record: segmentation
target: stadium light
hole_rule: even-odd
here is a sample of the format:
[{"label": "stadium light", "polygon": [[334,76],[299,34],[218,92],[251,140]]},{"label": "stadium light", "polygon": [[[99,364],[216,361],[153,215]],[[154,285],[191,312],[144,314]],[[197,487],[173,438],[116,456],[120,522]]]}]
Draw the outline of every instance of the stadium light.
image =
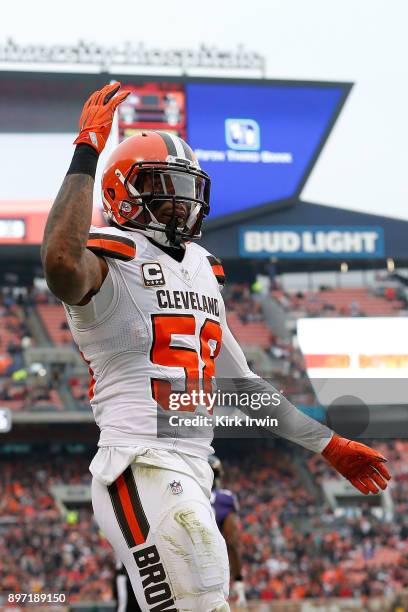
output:
[{"label": "stadium light", "polygon": [[0,433],[7,433],[11,430],[12,426],[12,420],[11,413],[10,409],[6,408],[0,407]]},{"label": "stadium light", "polygon": [[387,263],[387,269],[390,273],[394,271],[395,269],[395,263],[393,259],[391,258],[387,258],[386,265]]}]

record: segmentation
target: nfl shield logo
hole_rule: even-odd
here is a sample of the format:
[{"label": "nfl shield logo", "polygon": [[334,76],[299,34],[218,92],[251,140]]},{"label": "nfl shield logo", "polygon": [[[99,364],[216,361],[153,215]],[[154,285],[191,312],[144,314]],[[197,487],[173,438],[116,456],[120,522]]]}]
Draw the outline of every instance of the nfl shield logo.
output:
[{"label": "nfl shield logo", "polygon": [[178,482],[174,480],[173,482],[169,483],[169,484],[172,494],[177,495],[182,493],[183,491],[183,489],[180,481],[178,481]]}]

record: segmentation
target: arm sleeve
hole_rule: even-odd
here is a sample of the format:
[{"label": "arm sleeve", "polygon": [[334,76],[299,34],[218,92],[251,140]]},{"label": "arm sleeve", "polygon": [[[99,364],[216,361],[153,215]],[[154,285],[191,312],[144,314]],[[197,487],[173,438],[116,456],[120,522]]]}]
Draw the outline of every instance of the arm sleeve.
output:
[{"label": "arm sleeve", "polygon": [[226,320],[225,307],[220,294],[220,319],[222,330],[222,346],[216,362],[216,368],[217,382],[222,384],[223,379],[232,380],[238,393],[253,394],[266,393],[270,396],[278,394],[281,399],[277,405],[271,404],[258,410],[251,415],[251,409],[247,408],[245,414],[256,417],[264,417],[268,415],[278,420],[278,426],[270,429],[274,434],[296,443],[314,452],[322,452],[329,442],[333,434],[331,430],[303,413],[294,406],[274,387],[251,371],[241,348],[229,329]]}]

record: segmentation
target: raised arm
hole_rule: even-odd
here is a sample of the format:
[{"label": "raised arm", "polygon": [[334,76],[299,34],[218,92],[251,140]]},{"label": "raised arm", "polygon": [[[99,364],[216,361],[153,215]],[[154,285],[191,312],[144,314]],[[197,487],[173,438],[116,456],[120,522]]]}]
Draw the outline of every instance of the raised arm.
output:
[{"label": "raised arm", "polygon": [[41,253],[44,271],[48,286],[57,297],[69,304],[85,304],[99,289],[107,273],[107,265],[104,259],[87,250],[86,246],[92,217],[94,179],[99,155],[105,145],[109,135],[115,110],[119,103],[129,94],[125,91],[117,95],[121,83],[115,83],[93,93],[84,105],[80,120],[80,132],[75,142],[77,146],[69,169],[49,214],[45,230]]}]

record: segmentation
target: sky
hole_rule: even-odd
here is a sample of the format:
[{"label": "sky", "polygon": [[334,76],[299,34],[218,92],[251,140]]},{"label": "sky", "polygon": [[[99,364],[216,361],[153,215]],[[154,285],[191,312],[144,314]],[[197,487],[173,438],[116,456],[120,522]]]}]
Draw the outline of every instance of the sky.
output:
[{"label": "sky", "polygon": [[356,210],[408,219],[407,145],[408,127],[406,116],[408,105],[408,38],[406,34],[408,19],[408,0],[250,0],[207,0],[201,4],[179,3],[157,0],[153,3],[127,0],[116,3],[72,0],[67,4],[48,0],[22,1],[3,5],[0,23],[0,43],[10,36],[20,43],[69,44],[81,39],[108,44],[122,41],[143,42],[150,46],[167,47],[198,47],[199,43],[214,44],[221,48],[230,49],[242,44],[266,57],[268,78],[334,80],[354,82],[354,86],[340,117],[302,193],[304,200]]}]

